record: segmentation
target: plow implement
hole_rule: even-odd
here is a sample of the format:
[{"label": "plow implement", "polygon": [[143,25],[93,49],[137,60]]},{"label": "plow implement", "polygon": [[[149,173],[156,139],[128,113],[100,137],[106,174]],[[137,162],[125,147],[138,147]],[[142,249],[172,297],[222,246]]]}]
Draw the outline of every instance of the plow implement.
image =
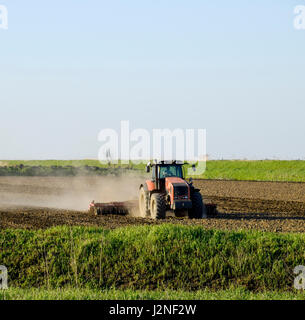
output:
[{"label": "plow implement", "polygon": [[92,201],[89,206],[89,212],[94,214],[97,215],[105,215],[109,214],[120,215],[127,215],[137,208],[138,204],[138,200],[130,200],[132,201],[117,202],[99,203],[95,203],[95,201]]},{"label": "plow implement", "polygon": [[[129,200],[131,201],[118,202],[96,203],[92,201],[89,206],[89,213],[96,215],[122,215],[122,216],[130,214],[135,211],[138,210],[138,200]],[[215,204],[209,203],[205,204],[207,215],[208,216],[215,216],[217,213],[217,208]]]}]

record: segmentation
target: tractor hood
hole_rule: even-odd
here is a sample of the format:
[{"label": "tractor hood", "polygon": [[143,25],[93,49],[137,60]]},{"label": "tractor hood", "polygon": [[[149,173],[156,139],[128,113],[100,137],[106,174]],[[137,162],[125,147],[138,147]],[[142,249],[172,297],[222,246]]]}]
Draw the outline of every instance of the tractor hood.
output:
[{"label": "tractor hood", "polygon": [[165,187],[171,198],[171,203],[174,203],[174,200],[180,201],[181,200],[185,201],[185,200],[190,198],[190,188],[188,183],[183,179],[176,177],[169,177],[165,178]]},{"label": "tractor hood", "polygon": [[165,178],[166,184],[183,184],[188,185],[187,183],[184,179],[177,177],[167,177]]},{"label": "tractor hood", "polygon": [[174,185],[176,184],[188,186],[188,184],[184,179],[177,177],[166,177],[165,180],[165,186],[168,191],[171,185]]}]

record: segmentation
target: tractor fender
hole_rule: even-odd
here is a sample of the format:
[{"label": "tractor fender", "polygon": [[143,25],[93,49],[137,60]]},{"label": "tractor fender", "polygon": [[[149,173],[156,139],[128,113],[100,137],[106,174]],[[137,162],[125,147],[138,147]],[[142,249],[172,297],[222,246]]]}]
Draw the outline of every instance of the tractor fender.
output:
[{"label": "tractor fender", "polygon": [[139,188],[139,191],[142,187],[146,193],[147,191],[148,193],[148,189],[146,183],[142,184],[141,184]]},{"label": "tractor fender", "polygon": [[141,184],[139,189],[141,189],[143,186],[144,191],[147,192],[151,192],[155,190],[155,184],[154,182],[150,180],[146,180],[144,184]]},{"label": "tractor fender", "polygon": [[200,189],[193,187],[195,186],[190,186],[190,189],[191,193],[198,192],[200,192]]},{"label": "tractor fender", "polygon": [[147,187],[147,191],[151,192],[155,190],[156,189],[155,184],[154,182],[150,180],[146,180],[146,183],[145,183]]}]

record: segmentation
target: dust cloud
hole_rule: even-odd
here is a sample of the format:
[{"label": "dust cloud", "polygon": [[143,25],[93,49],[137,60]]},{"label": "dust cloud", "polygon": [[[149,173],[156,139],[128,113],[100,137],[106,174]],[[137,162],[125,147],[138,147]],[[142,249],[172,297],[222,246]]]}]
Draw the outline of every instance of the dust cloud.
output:
[{"label": "dust cloud", "polygon": [[138,175],[134,176],[129,175],[127,176],[114,177],[104,176],[82,177],[0,177],[0,207],[3,208],[20,206],[29,207],[43,207],[60,209],[77,210],[81,211],[88,210],[89,203],[93,200],[97,202],[105,202],[133,200],[137,199],[139,187],[145,178]]}]

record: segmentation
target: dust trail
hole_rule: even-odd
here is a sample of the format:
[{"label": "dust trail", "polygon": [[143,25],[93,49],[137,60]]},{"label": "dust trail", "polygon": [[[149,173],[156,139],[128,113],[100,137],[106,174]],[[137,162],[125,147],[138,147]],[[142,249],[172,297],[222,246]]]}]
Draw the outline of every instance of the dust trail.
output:
[{"label": "dust trail", "polygon": [[100,202],[123,201],[137,199],[139,186],[143,181],[143,177],[132,175],[117,177],[100,176],[88,177],[0,177],[0,207],[20,206],[39,207],[46,207],[59,209],[78,210],[87,210],[89,203],[93,200]]}]

